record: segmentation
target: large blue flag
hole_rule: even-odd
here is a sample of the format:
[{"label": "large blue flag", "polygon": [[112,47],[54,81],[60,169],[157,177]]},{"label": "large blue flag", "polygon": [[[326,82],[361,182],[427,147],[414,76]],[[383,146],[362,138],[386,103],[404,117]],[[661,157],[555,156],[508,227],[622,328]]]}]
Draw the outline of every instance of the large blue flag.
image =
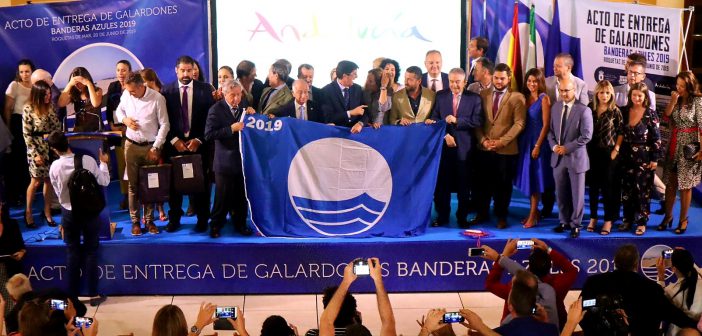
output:
[{"label": "large blue flag", "polygon": [[334,237],[338,236],[367,237],[375,236],[402,237],[423,234],[429,221],[444,132],[444,122],[431,125],[417,124],[405,127],[387,126],[376,130],[366,127],[360,134],[351,134],[348,128],[339,127],[287,118],[269,119],[265,116],[251,115],[244,118],[246,127],[240,136],[247,195],[254,225],[264,236],[293,237]]}]

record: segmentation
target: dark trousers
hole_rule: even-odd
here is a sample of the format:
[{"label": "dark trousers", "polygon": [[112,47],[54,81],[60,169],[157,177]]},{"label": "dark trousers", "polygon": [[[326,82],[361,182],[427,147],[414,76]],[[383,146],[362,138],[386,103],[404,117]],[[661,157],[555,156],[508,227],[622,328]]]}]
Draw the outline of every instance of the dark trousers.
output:
[{"label": "dark trousers", "polygon": [[457,157],[457,149],[447,147],[444,143],[434,195],[435,208],[438,216],[436,220],[440,223],[448,223],[451,209],[450,201],[452,192],[457,192],[458,208],[456,212],[456,216],[458,220],[465,220],[469,211],[471,180],[469,172],[470,165],[469,160],[459,160]]},{"label": "dark trousers", "polygon": [[518,155],[504,155],[489,151],[484,151],[480,150],[476,155],[476,193],[475,203],[477,215],[484,218],[489,217],[489,207],[492,200],[494,200],[494,214],[500,219],[506,219],[513,189],[513,180],[516,174],[517,159]]},{"label": "dark trousers", "polygon": [[[190,195],[190,199],[194,211],[197,217],[197,221],[199,225],[206,225],[210,217],[211,181],[208,169],[208,153],[207,149],[210,146],[201,145],[197,153],[201,155],[204,174],[204,178],[205,188],[203,192]],[[171,223],[177,223],[179,224],[184,212],[182,208],[184,195],[175,191],[175,187],[172,185],[170,189],[169,202],[169,219]],[[171,153],[170,157],[181,155],[187,155],[187,153]]]},{"label": "dark trousers", "polygon": [[590,218],[594,219],[598,219],[598,207],[600,195],[603,197],[604,221],[616,221],[619,217],[619,213],[621,201],[621,177],[618,165],[618,159],[611,160],[611,149],[594,147],[588,147],[588,153],[590,161],[590,169],[586,174],[586,178],[589,188],[589,196]]},{"label": "dark trousers", "polygon": [[24,201],[28,185],[30,180],[28,163],[27,162],[27,150],[23,135],[22,116],[17,114],[12,114],[10,122],[10,130],[13,137],[11,148],[11,153],[6,157],[7,161],[7,168],[12,167],[13,172],[12,177],[7,179],[6,190],[7,201],[12,205],[20,201]]},{"label": "dark trousers", "polygon": [[232,213],[232,221],[237,229],[246,227],[246,219],[248,215],[248,205],[246,199],[243,173],[233,174],[219,174],[215,173],[215,194],[214,203],[212,211],[212,228],[221,229],[224,225],[228,213]]},{"label": "dark trousers", "polygon": [[[88,295],[93,296],[97,295],[97,289],[99,273],[97,262],[98,257],[97,253],[99,245],[99,226],[96,219],[85,219],[73,217],[72,211],[62,208],[62,223],[64,234],[64,238],[67,248],[67,270],[70,296],[78,296],[80,288],[80,270],[83,260],[85,264],[84,273],[88,282]],[[81,236],[83,237],[81,245]]]}]

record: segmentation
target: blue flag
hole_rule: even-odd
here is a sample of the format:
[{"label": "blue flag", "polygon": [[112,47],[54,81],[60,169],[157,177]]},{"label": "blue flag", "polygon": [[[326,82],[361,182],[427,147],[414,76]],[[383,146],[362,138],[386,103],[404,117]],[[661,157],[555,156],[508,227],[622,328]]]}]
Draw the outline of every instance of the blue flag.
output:
[{"label": "blue flag", "polygon": [[430,220],[433,195],[438,169],[444,133],[444,122],[432,125],[416,124],[404,127],[384,126],[377,130],[365,127],[360,134],[351,134],[348,128],[338,127],[288,118],[269,119],[265,116],[253,115],[244,117],[245,127],[240,136],[246,188],[253,224],[264,236],[291,237],[371,237],[375,236],[404,237],[423,234]]},{"label": "blue flag", "polygon": [[562,46],[559,13],[558,4],[558,0],[554,0],[554,11],[551,25],[548,31],[548,35],[545,50],[545,67],[546,77],[553,76],[554,74],[554,66],[553,66],[556,55],[560,54],[564,49]]}]

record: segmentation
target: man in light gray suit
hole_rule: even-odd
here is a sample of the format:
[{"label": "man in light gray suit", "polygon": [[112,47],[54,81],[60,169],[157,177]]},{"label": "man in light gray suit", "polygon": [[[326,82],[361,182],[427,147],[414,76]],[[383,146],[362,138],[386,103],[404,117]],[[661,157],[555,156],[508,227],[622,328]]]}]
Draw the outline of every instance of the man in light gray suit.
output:
[{"label": "man in light gray suit", "polygon": [[547,88],[546,92],[551,99],[551,102],[561,101],[561,96],[558,91],[559,87],[559,83],[566,79],[570,80],[574,86],[574,95],[577,101],[586,106],[589,104],[588,89],[587,84],[581,79],[573,75],[572,72],[574,61],[571,55],[566,53],[562,53],[557,55],[554,61],[554,76],[546,78],[545,83]]},{"label": "man in light gray suit", "polygon": [[551,109],[551,122],[548,137],[549,144],[553,150],[551,161],[556,187],[560,224],[554,230],[562,233],[566,228],[570,228],[570,237],[578,238],[583,215],[585,188],[585,174],[589,167],[589,160],[586,148],[586,144],[591,140],[593,129],[592,111],[585,105],[575,100],[575,84],[566,78],[561,80],[558,87],[561,100],[555,103]]}]

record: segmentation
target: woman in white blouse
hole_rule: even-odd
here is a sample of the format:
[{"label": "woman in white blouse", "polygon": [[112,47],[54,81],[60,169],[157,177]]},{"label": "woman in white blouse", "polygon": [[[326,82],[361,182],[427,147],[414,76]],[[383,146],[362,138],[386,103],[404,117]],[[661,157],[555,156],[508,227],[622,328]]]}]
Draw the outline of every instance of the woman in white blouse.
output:
[{"label": "woman in white blouse", "polygon": [[[659,258],[657,263],[658,277],[658,283],[664,287],[665,294],[673,303],[690,317],[695,320],[699,320],[702,314],[702,280],[698,268],[695,264],[692,255],[688,250],[680,249],[675,249],[672,253],[669,266],[678,280],[665,285],[666,274],[665,270],[667,265],[664,258]],[[677,335],[680,330],[676,325],[671,324],[666,331],[666,336],[672,336]]]}]

